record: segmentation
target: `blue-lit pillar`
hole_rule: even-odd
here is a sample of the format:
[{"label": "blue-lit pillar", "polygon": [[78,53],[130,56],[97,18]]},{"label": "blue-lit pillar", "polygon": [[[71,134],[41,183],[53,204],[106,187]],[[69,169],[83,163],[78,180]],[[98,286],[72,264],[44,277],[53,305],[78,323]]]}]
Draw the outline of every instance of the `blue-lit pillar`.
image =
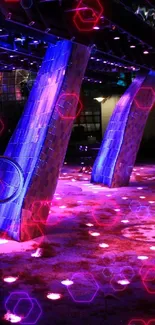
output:
[{"label": "blue-lit pillar", "polygon": [[[49,209],[44,209],[42,221],[40,216],[36,216],[33,210],[34,203],[40,201],[48,201],[52,199],[57,183],[60,168],[62,166],[71,132],[73,123],[77,108],[80,89],[90,54],[90,48],[67,41],[61,41],[54,45],[49,45],[48,49],[31,92],[22,116],[12,137],[5,152],[5,156],[9,156],[17,162],[23,170],[25,178],[24,187],[22,192],[16,200],[0,206],[0,230],[6,231],[10,236],[16,240],[27,240],[35,237],[40,234],[40,227],[44,228],[45,223],[48,216]],[[8,170],[8,178],[11,185],[15,180],[15,175],[10,175]],[[6,196],[9,196],[9,190],[7,190]]]},{"label": "blue-lit pillar", "polygon": [[91,183],[99,183],[113,187],[127,186],[129,182],[130,177],[136,158],[137,153],[139,148],[143,133],[150,110],[153,107],[155,98],[155,72],[151,72],[146,76],[137,76],[130,86],[118,102],[111,117],[96,160],[94,164],[91,179]]}]

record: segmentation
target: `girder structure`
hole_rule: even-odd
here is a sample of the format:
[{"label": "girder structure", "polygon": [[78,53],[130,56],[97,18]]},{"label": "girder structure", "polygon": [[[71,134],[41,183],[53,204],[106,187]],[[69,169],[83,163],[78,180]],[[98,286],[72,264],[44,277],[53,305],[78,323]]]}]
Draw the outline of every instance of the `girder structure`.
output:
[{"label": "girder structure", "polygon": [[[100,0],[104,8],[104,14],[101,18],[98,24],[100,30],[95,30],[85,33],[79,31],[73,22],[73,15],[78,1],[64,1],[60,3],[55,3],[35,1],[33,7],[28,10],[25,10],[19,6],[7,5],[6,1],[2,1],[0,20],[0,26],[6,31],[6,35],[10,35],[14,37],[20,32],[26,39],[31,38],[47,44],[56,42],[61,39],[70,39],[75,43],[81,43],[92,47],[92,52],[96,60],[97,69],[89,60],[89,70],[96,71],[100,69],[100,71],[109,71],[113,72],[114,67],[106,67],[104,63],[101,69],[101,61],[107,58],[109,62],[116,62],[118,72],[123,66],[130,70],[139,70],[155,70],[155,62],[154,58],[155,48],[154,42],[155,36],[155,30],[145,22],[139,19],[135,13],[124,8],[123,1],[112,0],[108,1]],[[35,54],[28,47],[28,50],[16,43],[15,48],[6,36],[0,45],[1,50],[14,51],[19,54],[39,60],[43,58],[44,52],[41,54],[37,48]],[[118,42],[114,41],[114,35],[118,35],[120,39]],[[130,49],[130,44],[136,44],[136,49]],[[144,49],[150,52],[148,56],[143,54]],[[39,62],[34,69],[38,71]],[[53,8],[49,15],[48,8]],[[42,13],[41,18],[36,12]],[[19,22],[21,13],[23,16]],[[47,11],[44,10],[47,5]],[[100,62],[96,59],[102,59]],[[51,14],[51,20],[49,18]],[[47,15],[47,20],[45,15]]]}]

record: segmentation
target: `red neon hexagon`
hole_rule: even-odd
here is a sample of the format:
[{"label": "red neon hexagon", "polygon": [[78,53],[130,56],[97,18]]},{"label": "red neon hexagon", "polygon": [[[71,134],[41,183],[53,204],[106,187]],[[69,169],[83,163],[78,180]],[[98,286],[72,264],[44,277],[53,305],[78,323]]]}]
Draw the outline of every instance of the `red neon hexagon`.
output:
[{"label": "red neon hexagon", "polygon": [[139,275],[141,276],[142,280],[143,281],[146,274],[148,270],[154,268],[154,259],[151,259],[151,257],[149,257],[148,253],[147,256],[150,258],[148,259],[144,261],[143,262],[143,263],[139,271]]},{"label": "red neon hexagon", "polygon": [[[73,18],[73,21],[79,31],[92,31],[93,29],[97,24],[102,15],[104,10],[99,0],[93,1],[91,0],[92,4],[91,5],[90,0],[88,0],[88,5],[86,8],[86,2],[84,5],[83,0],[81,0],[76,8],[76,12]],[[89,19],[83,19],[82,15],[81,17],[82,11],[84,12],[89,11],[92,13],[92,17],[94,17],[94,19],[92,18],[88,20]],[[83,7],[83,10],[79,10],[82,9]],[[88,26],[89,25],[91,26]]]},{"label": "red neon hexagon", "polygon": [[147,323],[142,319],[133,319],[127,324],[130,325],[147,325]]},{"label": "red neon hexagon", "polygon": [[0,136],[4,130],[4,124],[2,120],[0,118]]},{"label": "red neon hexagon", "polygon": [[[37,223],[32,220],[28,220],[30,221],[24,222],[23,223],[21,227],[21,238],[22,236],[23,238],[22,233],[24,233],[24,241],[32,240],[33,234],[33,227],[36,231],[36,238],[41,237],[40,240],[40,242],[42,242],[46,235],[45,232],[45,225],[40,223]],[[35,238],[34,239],[35,241]]]},{"label": "red neon hexagon", "polygon": [[99,205],[93,207],[92,210],[92,214],[93,218],[98,225],[100,226],[107,227],[107,228],[112,227],[118,223],[120,219],[120,208],[119,210],[117,203],[112,200],[109,199],[104,202],[102,201],[103,202]]},{"label": "red neon hexagon", "polygon": [[[71,120],[73,120],[77,118],[83,108],[83,106],[80,100],[79,99],[78,95],[74,93],[63,93],[65,94],[61,94],[56,104],[56,108],[59,114],[62,119]],[[63,107],[64,110],[64,105],[68,107],[67,108],[69,107],[70,103],[67,102],[72,98],[70,97],[75,98],[73,103],[71,105],[71,110],[74,110],[75,103],[78,102],[79,106],[77,114],[74,116],[72,115],[66,116],[61,112],[59,107]],[[61,104],[61,100],[63,104],[62,106]],[[68,96],[68,101],[66,99]]]},{"label": "red neon hexagon", "polygon": [[[138,108],[139,107],[141,109],[146,110],[144,109],[149,110],[153,107],[155,100],[155,93],[152,87],[141,87],[137,92],[134,98],[134,100]],[[148,104],[144,106],[143,103],[144,102],[145,104],[146,98],[146,94],[148,98],[149,96],[149,101],[147,97],[147,99],[150,104],[148,103]],[[140,103],[140,98],[138,97],[141,97],[141,101]],[[148,92],[148,94],[145,93]]]},{"label": "red neon hexagon", "polygon": [[46,224],[46,223],[49,213],[52,203],[52,201],[50,200],[37,200],[33,202],[32,207],[32,216],[33,222],[38,222],[36,223],[42,222],[40,223]]},{"label": "red neon hexagon", "polygon": [[155,325],[155,319],[153,319],[149,320],[150,321],[146,324],[149,325]]},{"label": "red neon hexagon", "polygon": [[[145,288],[149,294],[155,294],[155,287],[151,289],[149,283],[154,282],[155,285],[155,267],[151,267],[153,268],[149,268],[145,274],[143,279],[142,281]],[[153,271],[153,275],[152,273]]]},{"label": "red neon hexagon", "polygon": [[[49,224],[47,225],[54,226],[60,223],[61,222],[63,218],[61,213],[58,210],[58,214],[52,213],[51,208],[52,210],[52,201],[44,200],[36,201],[34,201],[32,205],[32,218],[34,223],[40,223],[46,225],[47,223]],[[63,214],[63,211],[62,212]]]}]

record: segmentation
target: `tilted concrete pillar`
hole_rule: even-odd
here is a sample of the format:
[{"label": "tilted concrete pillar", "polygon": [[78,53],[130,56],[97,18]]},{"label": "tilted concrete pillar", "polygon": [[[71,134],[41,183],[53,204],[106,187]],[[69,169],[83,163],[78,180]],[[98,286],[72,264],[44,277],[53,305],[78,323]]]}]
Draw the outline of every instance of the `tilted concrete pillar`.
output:
[{"label": "tilted concrete pillar", "polygon": [[153,106],[155,101],[155,72],[151,72],[147,75],[135,77],[135,79],[127,90],[117,103],[108,125],[101,147],[93,167],[91,179],[91,183],[99,183],[113,187],[127,186],[129,182],[130,177],[135,161],[149,113]]},{"label": "tilted concrete pillar", "polygon": [[[91,50],[83,45],[75,44],[69,41],[61,41],[54,45],[49,45],[45,57],[31,92],[23,114],[9,143],[6,150],[5,155],[10,157],[19,164],[23,171],[25,179],[23,191],[15,201],[0,205],[0,230],[4,230],[14,239],[19,241],[27,240],[35,237],[40,234],[40,228],[44,229],[49,210],[49,206],[41,212],[41,214],[36,216],[36,210],[34,209],[34,203],[39,201],[51,201],[57,184],[60,169],[63,163],[72,129],[73,122],[76,115],[79,94],[82,81],[89,58]],[[15,179],[14,175],[10,176],[8,167],[8,176],[9,182],[13,183]],[[9,190],[6,190],[4,195],[9,197]]]}]

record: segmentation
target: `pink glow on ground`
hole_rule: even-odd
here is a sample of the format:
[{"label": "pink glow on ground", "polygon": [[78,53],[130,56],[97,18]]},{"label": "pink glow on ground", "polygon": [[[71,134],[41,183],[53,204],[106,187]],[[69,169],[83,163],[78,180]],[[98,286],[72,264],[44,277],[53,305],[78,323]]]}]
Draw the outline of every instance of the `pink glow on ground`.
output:
[{"label": "pink glow on ground", "polygon": [[15,282],[15,281],[19,278],[17,277],[10,276],[8,277],[3,278],[4,282],[11,283]]},{"label": "pink glow on ground", "polygon": [[4,316],[4,319],[12,323],[17,323],[21,322],[22,318],[23,317],[16,316],[18,315],[13,314],[8,311]]},{"label": "pink glow on ground", "polygon": [[58,293],[48,293],[47,296],[48,299],[54,300],[58,300],[62,298],[62,295]]},{"label": "pink glow on ground", "polygon": [[69,286],[73,284],[74,282],[71,280],[68,279],[61,281],[62,284],[66,286]]}]

